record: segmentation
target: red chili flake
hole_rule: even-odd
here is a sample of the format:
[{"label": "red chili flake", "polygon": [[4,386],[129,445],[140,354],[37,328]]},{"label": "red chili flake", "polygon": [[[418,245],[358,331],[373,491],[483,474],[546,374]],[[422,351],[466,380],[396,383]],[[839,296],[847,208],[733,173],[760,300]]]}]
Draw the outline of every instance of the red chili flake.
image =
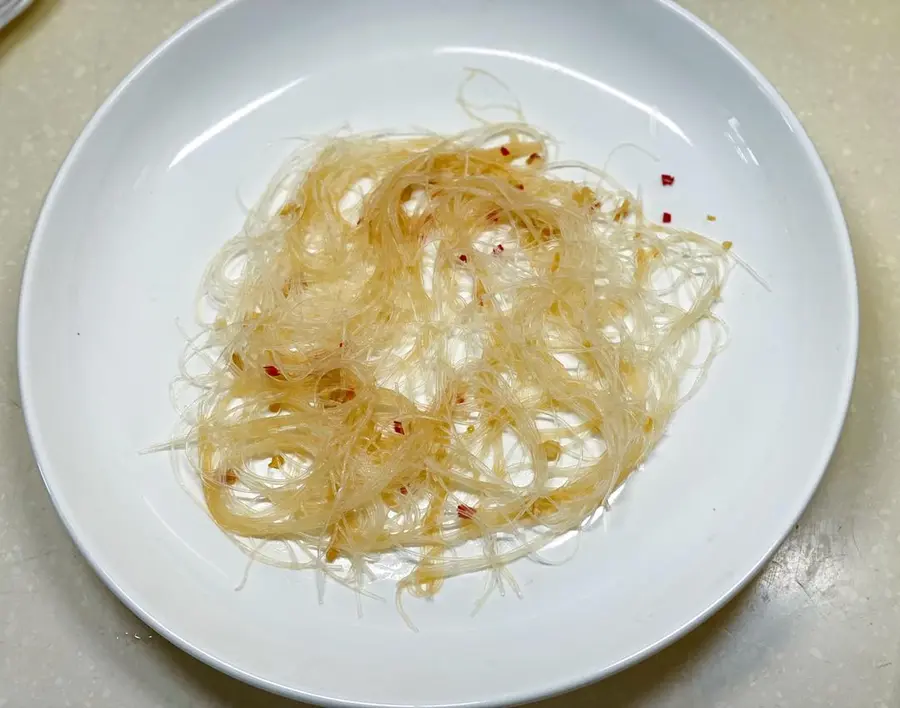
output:
[{"label": "red chili flake", "polygon": [[521,183],[520,183],[516,185],[516,188],[523,191],[525,190],[525,185]]},{"label": "red chili flake", "polygon": [[499,209],[495,209],[487,213],[486,217],[489,221],[496,222],[499,220],[499,215],[500,211]]},{"label": "red chili flake", "polygon": [[671,223],[672,219],[672,215],[668,212],[664,212],[662,216],[662,222],[666,224]]},{"label": "red chili flake", "polygon": [[505,146],[500,146],[500,151],[503,156],[508,156],[511,154],[510,153],[509,149]]},{"label": "red chili flake", "polygon": [[282,375],[280,369],[273,365],[267,365],[263,367],[266,374],[271,377],[274,378],[280,377]]},{"label": "red chili flake", "polygon": [[406,486],[401,486],[399,491],[402,495],[406,495],[408,494],[408,490]]},{"label": "red chili flake", "polygon": [[456,399],[455,399],[457,404],[463,404],[465,401],[465,397],[462,395],[457,395]]},{"label": "red chili flake", "polygon": [[663,186],[669,186],[673,185],[675,180],[674,176],[667,174],[661,174],[661,181]]},{"label": "red chili flake", "polygon": [[393,421],[393,426],[394,432],[401,435],[405,435],[405,431],[401,421]]},{"label": "red chili flake", "polygon": [[468,263],[468,259],[467,255],[463,254],[462,254],[460,255],[459,256],[459,260],[464,263]]},{"label": "red chili flake", "polygon": [[344,343],[342,340],[339,344],[339,348],[343,348],[344,347]]},{"label": "red chili flake", "polygon": [[469,520],[473,519],[476,513],[476,509],[466,504],[459,504],[457,507],[457,514],[459,518]]},{"label": "red chili flake", "polygon": [[504,251],[504,246],[501,244],[497,244],[492,250],[493,255],[498,255]]},{"label": "red chili flake", "polygon": [[526,160],[526,164],[531,164],[537,160],[541,160],[541,156],[537,153],[533,153],[529,155],[529,156]]},{"label": "red chili flake", "polygon": [[356,396],[355,390],[352,388],[339,388],[328,393],[326,397],[328,400],[338,404],[343,404],[353,400]]}]

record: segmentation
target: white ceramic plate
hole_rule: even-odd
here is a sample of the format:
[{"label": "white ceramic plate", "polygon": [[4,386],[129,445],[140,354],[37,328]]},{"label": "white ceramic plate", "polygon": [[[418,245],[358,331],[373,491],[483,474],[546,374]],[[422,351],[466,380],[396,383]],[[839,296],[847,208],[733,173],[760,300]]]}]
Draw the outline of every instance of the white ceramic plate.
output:
[{"label": "white ceramic plate", "polygon": [[20,14],[31,4],[32,0],[0,0],[0,29],[8,24]]},{"label": "white ceramic plate", "polygon": [[[851,251],[837,200],[821,163],[799,123],[768,83],[720,37],[666,0],[522,0],[350,1],[232,0],[193,22],[144,61],[112,95],[74,146],[47,199],[29,252],[21,303],[19,353],[23,402],[36,456],[57,509],[87,558],[123,601],[173,642],[220,669],[268,689],[312,701],[415,706],[506,703],[538,697],[608,675],[671,642],[713,612],[757,571],[799,516],[823,473],[838,436],[850,392],[857,344],[857,299]],[[256,565],[244,590],[235,591],[247,561],[177,484],[166,455],[140,456],[137,451],[168,438],[175,419],[168,392],[183,341],[175,319],[191,324],[197,284],[208,260],[243,223],[240,197],[251,202],[295,144],[285,138],[331,131],[348,122],[354,129],[425,127],[444,131],[470,125],[453,100],[467,65],[489,70],[509,84],[531,119],[562,141],[562,154],[602,165],[615,145],[632,141],[659,155],[659,164],[636,151],[618,151],[609,168],[632,187],[642,186],[650,215],[671,211],[677,223],[728,240],[768,283],[771,293],[738,269],[726,289],[722,311],[733,337],[701,393],[677,415],[666,440],[619,497],[602,528],[583,536],[572,560],[556,568],[521,562],[513,567],[525,598],[495,597],[473,618],[482,578],[451,581],[434,602],[408,602],[418,633],[410,631],[395,611],[390,585],[376,586],[387,602],[363,601],[360,619],[352,593],[331,585],[319,606],[313,576]],[[659,187],[660,172],[675,174],[675,188]]]}]

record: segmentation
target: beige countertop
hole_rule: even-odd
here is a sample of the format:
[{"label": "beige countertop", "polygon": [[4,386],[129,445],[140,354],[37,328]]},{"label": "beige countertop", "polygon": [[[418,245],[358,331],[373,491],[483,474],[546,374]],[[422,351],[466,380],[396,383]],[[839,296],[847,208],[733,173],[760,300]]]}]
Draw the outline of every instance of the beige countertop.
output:
[{"label": "beige countertop", "polygon": [[[803,519],[761,575],[712,620],[657,656],[607,681],[541,704],[547,708],[574,706],[765,708],[780,706],[900,707],[900,408],[900,179],[900,1],[888,0],[685,0],[684,4],[723,33],[771,79],[803,121],[835,181],[851,231],[860,284],[862,331],[857,383],[842,440],[823,483]],[[212,2],[208,0],[40,0],[0,35],[0,331],[0,534],[0,708],[78,706],[149,708],[159,706],[296,706],[243,685],[206,667],[151,633],[102,584],[76,550],[54,512],[33,462],[19,406],[14,343],[18,289],[24,254],[41,201],[69,147],[103,98],[145,53]]]}]

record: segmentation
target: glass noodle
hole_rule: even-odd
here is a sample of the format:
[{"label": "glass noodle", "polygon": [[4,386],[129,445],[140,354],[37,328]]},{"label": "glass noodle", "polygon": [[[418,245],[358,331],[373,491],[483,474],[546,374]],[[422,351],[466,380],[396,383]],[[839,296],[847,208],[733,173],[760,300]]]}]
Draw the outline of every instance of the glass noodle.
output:
[{"label": "glass noodle", "polygon": [[484,125],[455,135],[350,135],[316,142],[292,158],[248,219],[245,229],[213,260],[202,287],[203,304],[215,311],[210,323],[186,350],[183,372],[201,394],[184,417],[191,430],[173,445],[186,451],[213,520],[255,554],[260,543],[286,543],[291,549],[287,566],[316,568],[357,589],[387,553],[398,559],[398,592],[431,597],[448,577],[488,569],[501,584],[506,565],[583,526],[654,449],[675,410],[701,383],[710,361],[724,343],[724,327],[713,312],[727,269],[729,244],[646,221],[639,201],[592,167],[551,162],[547,136],[522,121]]}]

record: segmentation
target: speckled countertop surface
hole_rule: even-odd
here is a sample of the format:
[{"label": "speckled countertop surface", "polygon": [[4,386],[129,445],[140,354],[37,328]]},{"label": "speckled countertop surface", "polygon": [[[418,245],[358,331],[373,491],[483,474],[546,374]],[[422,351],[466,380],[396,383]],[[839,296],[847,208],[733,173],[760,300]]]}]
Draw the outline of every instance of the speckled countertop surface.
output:
[{"label": "speckled countertop surface", "polygon": [[[545,708],[584,706],[754,708],[783,706],[900,707],[900,326],[900,195],[900,2],[895,0],[686,0],[683,4],[721,31],[774,82],[807,127],[834,179],[850,227],[859,275],[862,325],[858,378],[843,438],[824,481],[802,521],[758,579],[703,627],[653,658],[605,682],[541,704]],[[76,706],[119,707],[243,706],[285,707],[296,704],[251,689],[204,666],[148,631],[102,584],[75,549],[52,508],[31,456],[18,403],[14,343],[18,289],[24,254],[41,201],[70,145],[103,98],[143,55],[190,18],[212,4],[210,0],[40,0],[0,35],[0,334],[0,632],[0,708]]]}]

